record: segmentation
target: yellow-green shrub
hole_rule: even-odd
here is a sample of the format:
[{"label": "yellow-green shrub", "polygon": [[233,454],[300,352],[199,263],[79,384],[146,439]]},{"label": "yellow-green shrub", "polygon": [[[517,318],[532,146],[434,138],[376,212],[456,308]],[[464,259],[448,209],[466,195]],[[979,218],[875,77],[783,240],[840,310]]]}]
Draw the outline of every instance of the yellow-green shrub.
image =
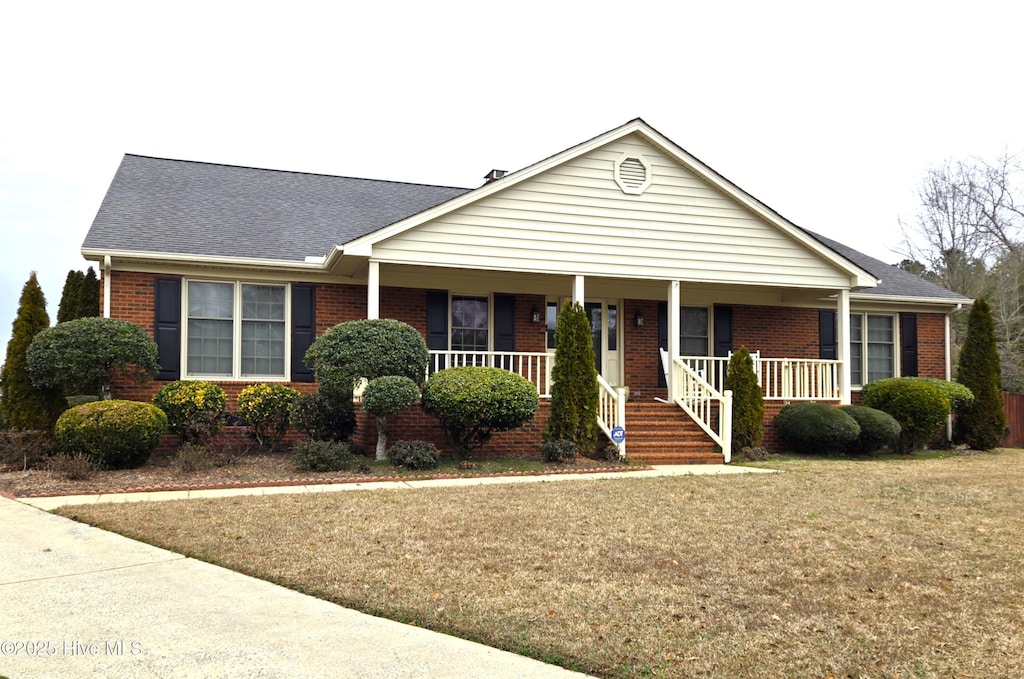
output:
[{"label": "yellow-green shrub", "polygon": [[170,432],[180,436],[183,442],[204,443],[208,442],[224,424],[227,400],[224,391],[218,385],[204,381],[178,381],[165,385],[153,398],[153,404],[166,414]]},{"label": "yellow-green shrub", "polygon": [[284,436],[289,426],[289,415],[292,404],[299,395],[298,391],[285,385],[261,383],[248,386],[241,391],[238,398],[238,414],[248,425],[248,434],[262,447],[274,449]]},{"label": "yellow-green shrub", "polygon": [[62,414],[55,425],[54,436],[60,449],[69,453],[83,453],[102,466],[112,468],[127,468],[140,466],[145,463],[168,429],[167,416],[158,408],[149,404],[130,401],[113,400],[93,402],[71,408]]}]

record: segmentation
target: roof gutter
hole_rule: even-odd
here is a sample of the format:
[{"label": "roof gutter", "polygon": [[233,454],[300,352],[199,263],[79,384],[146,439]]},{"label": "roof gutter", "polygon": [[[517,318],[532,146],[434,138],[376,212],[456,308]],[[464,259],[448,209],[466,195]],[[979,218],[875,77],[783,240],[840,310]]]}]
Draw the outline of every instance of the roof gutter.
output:
[{"label": "roof gutter", "polygon": [[287,260],[280,260],[170,253],[89,249],[83,247],[81,253],[86,260],[103,262],[105,271],[113,258],[148,260],[156,262],[187,263],[256,268],[267,268],[288,270],[325,271],[338,249],[327,258],[311,257],[311,261],[300,262]]}]

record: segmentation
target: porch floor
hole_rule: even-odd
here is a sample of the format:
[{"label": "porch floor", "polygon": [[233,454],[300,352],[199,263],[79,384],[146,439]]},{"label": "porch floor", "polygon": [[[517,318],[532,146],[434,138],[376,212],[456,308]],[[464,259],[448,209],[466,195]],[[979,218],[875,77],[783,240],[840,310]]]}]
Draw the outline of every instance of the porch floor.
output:
[{"label": "porch floor", "polygon": [[715,451],[715,445],[702,429],[681,409],[676,404],[653,401],[627,401],[626,406],[627,458],[649,464],[724,464],[724,454]]}]

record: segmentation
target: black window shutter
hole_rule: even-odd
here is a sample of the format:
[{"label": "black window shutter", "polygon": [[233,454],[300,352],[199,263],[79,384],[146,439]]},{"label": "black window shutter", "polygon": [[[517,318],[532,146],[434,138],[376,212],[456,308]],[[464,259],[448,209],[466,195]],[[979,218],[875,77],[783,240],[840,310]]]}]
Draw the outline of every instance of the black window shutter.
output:
[{"label": "black window shutter", "polygon": [[315,339],[315,286],[307,284],[292,284],[292,301],[291,314],[292,318],[291,341],[291,380],[297,382],[314,382],[314,373],[306,364],[304,359],[307,351]]},{"label": "black window shutter", "polygon": [[905,377],[918,377],[918,346],[917,323],[917,315],[913,313],[902,313],[899,315],[900,321],[901,351],[901,374]]},{"label": "black window shutter", "polygon": [[448,350],[448,293],[444,291],[428,291],[426,294],[427,346],[429,350]]},{"label": "black window shutter", "polygon": [[715,305],[714,310],[714,357],[727,357],[732,349],[733,341],[733,312],[732,307]]},{"label": "black window shutter", "polygon": [[837,360],[837,337],[836,310],[822,309],[819,312],[819,358],[823,360]]},{"label": "black window shutter", "polygon": [[[495,335],[493,345],[495,351],[506,352],[515,351],[515,297],[511,295],[494,294],[494,329]],[[501,366],[506,369],[511,369],[511,357],[505,357]]]},{"label": "black window shutter", "polygon": [[[667,302],[659,302],[657,309],[658,337],[659,349],[668,349]],[[659,352],[655,359],[657,366],[657,383],[659,387],[667,387],[664,369]]]},{"label": "black window shutter", "polygon": [[154,292],[154,333],[158,351],[158,363],[159,369],[157,380],[180,380],[181,346],[181,278],[156,278]]}]

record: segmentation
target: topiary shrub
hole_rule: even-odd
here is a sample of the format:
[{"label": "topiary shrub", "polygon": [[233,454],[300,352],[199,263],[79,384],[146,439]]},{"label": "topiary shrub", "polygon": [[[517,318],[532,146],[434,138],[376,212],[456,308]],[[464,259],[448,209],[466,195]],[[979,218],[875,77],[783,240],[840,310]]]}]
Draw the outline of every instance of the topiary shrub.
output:
[{"label": "topiary shrub", "polygon": [[391,319],[369,319],[342,323],[329,329],[311,345],[305,356],[305,362],[315,372],[319,384],[343,391],[351,391],[363,377],[369,381],[382,376],[397,375],[406,377],[418,385],[423,383],[429,356],[424,339],[416,329],[406,323]]},{"label": "topiary shrub", "polygon": [[901,432],[901,428],[898,422],[890,415],[880,410],[864,406],[846,405],[839,409],[851,416],[860,427],[860,435],[847,446],[847,451],[856,454],[871,454],[887,449],[895,449]]},{"label": "topiary shrub", "polygon": [[263,383],[247,386],[238,394],[238,414],[246,422],[248,435],[261,447],[274,450],[287,431],[289,424],[290,407],[299,395],[297,390],[282,384],[270,384]]},{"label": "topiary shrub", "polygon": [[593,340],[590,321],[583,306],[577,303],[565,302],[558,315],[555,331],[555,360],[552,372],[551,403],[550,415],[543,433],[544,441],[568,440],[575,444],[579,453],[588,456],[595,456],[598,427],[597,420],[600,395],[594,359]]},{"label": "topiary shrub", "polygon": [[168,419],[160,409],[150,404],[128,401],[112,400],[89,403],[65,411],[55,425],[54,436],[60,449],[69,453],[80,452],[88,456],[101,466],[115,469],[136,467],[145,463],[168,429]]},{"label": "topiary shrub", "polygon": [[293,402],[290,411],[290,423],[311,440],[332,441],[347,441],[355,431],[357,426],[351,389],[347,392],[326,388],[322,385],[317,392],[307,395],[300,394]]},{"label": "topiary shrub", "polygon": [[413,405],[419,397],[420,393],[417,383],[404,376],[394,375],[387,375],[370,380],[362,396],[362,408],[375,417],[377,426],[378,436],[376,448],[376,457],[378,461],[386,459],[387,435],[387,417]]},{"label": "topiary shrub", "polygon": [[762,389],[757,380],[752,357],[746,347],[742,347],[729,359],[724,388],[733,392],[733,413],[732,446],[733,450],[759,447],[763,438],[764,405]]},{"label": "topiary shrub", "polygon": [[507,431],[522,426],[534,417],[539,403],[537,391],[532,383],[519,375],[497,368],[483,367],[459,367],[438,372],[431,376],[423,389],[422,402],[424,411],[438,419],[445,434],[459,457],[465,459],[473,450],[482,446],[489,440],[493,432]]},{"label": "topiary shrub", "polygon": [[437,468],[439,462],[439,454],[435,445],[429,442],[417,441],[398,441],[387,450],[386,458],[393,465],[414,470],[429,469]]},{"label": "topiary shrub", "polygon": [[296,442],[292,448],[293,463],[300,469],[318,472],[326,472],[339,471],[351,469],[355,462],[355,457],[352,453],[347,443],[337,441],[317,440]]},{"label": "topiary shrub", "polygon": [[791,450],[801,453],[838,453],[855,440],[860,433],[859,425],[850,415],[837,408],[827,404],[814,402],[798,402],[786,405],[774,419],[774,425],[781,442]]},{"label": "topiary shrub", "polygon": [[144,329],[130,322],[111,318],[87,317],[61,323],[38,334],[33,340],[27,352],[27,367],[32,383],[41,388],[56,388],[70,394],[94,394],[102,398],[108,398],[110,386],[116,373],[129,374],[138,379],[149,379],[158,373],[157,346]]},{"label": "topiary shrub", "polygon": [[551,462],[560,463],[567,460],[571,461],[576,459],[578,455],[578,451],[574,442],[565,440],[551,440],[542,442],[540,449],[543,459],[547,462]]},{"label": "topiary shrub", "polygon": [[950,400],[942,389],[932,384],[911,378],[889,378],[872,382],[863,386],[863,405],[889,413],[901,425],[901,433],[896,446],[897,453],[910,454],[923,448],[939,434],[950,412]]},{"label": "topiary shrub", "polygon": [[958,438],[974,449],[987,450],[997,447],[1005,436],[1006,420],[1002,397],[1000,360],[996,343],[992,314],[986,299],[982,298],[976,301],[970,312],[966,337],[958,359],[956,378],[973,392],[975,400],[958,411],[957,426]]},{"label": "topiary shrub", "polygon": [[153,403],[167,415],[170,432],[179,436],[182,441],[203,444],[208,443],[224,424],[227,400],[224,391],[218,385],[204,381],[178,381],[165,385],[153,398]]}]

